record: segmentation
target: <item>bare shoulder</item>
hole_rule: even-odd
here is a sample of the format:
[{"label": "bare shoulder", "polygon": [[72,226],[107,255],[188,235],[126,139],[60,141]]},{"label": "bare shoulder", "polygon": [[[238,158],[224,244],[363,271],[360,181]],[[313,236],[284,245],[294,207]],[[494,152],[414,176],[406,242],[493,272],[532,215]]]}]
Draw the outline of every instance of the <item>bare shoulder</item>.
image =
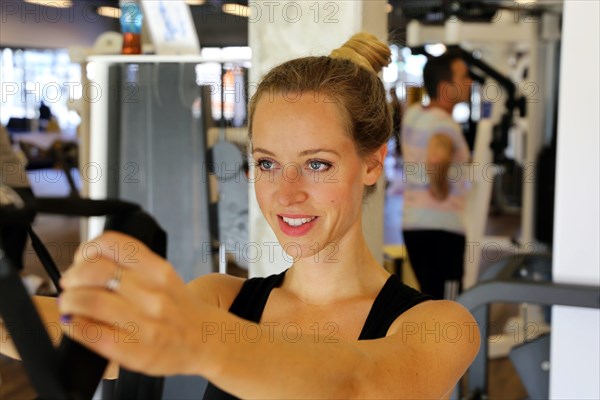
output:
[{"label": "bare shoulder", "polygon": [[394,321],[385,338],[369,341],[360,341],[357,345],[363,350],[371,364],[375,366],[368,377],[369,383],[364,386],[381,398],[448,398],[452,389],[476,356],[480,342],[479,330],[473,317],[465,308],[456,302],[442,300],[422,302],[402,314]]},{"label": "bare shoulder", "polygon": [[435,339],[434,341],[450,343],[461,343],[468,348],[472,348],[474,356],[479,348],[479,332],[477,324],[471,313],[463,306],[459,303],[453,301],[443,300],[434,300],[421,303],[402,314],[394,321],[388,332],[388,336],[400,333],[407,335],[411,334],[420,337],[421,341],[429,339]]},{"label": "bare shoulder", "polygon": [[419,318],[429,318],[461,321],[466,322],[472,321],[474,324],[474,320],[471,314],[466,308],[456,301],[442,300],[429,300],[421,303],[413,307],[398,317],[398,319],[421,317]]},{"label": "bare shoulder", "polygon": [[445,300],[436,300],[423,302],[407,311],[398,317],[388,331],[388,337],[395,335],[395,339],[434,354],[439,359],[450,359],[458,370],[468,367],[479,350],[480,342],[480,335],[477,323],[471,313],[463,306],[457,302]]},{"label": "bare shoulder", "polygon": [[228,310],[244,283],[245,279],[225,274],[216,273],[212,273],[197,278],[191,281],[187,285],[188,289],[196,296],[202,300],[214,305],[222,309]]}]

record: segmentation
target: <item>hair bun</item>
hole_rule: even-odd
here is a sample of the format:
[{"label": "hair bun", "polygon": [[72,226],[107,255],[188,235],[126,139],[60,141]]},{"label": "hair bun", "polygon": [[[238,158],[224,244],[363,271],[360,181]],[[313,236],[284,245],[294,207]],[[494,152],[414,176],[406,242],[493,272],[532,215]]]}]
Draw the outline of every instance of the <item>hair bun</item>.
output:
[{"label": "hair bun", "polygon": [[334,50],[330,53],[330,57],[335,58],[348,59],[369,70],[378,73],[386,66],[390,63],[391,52],[387,44],[382,42],[372,34],[365,32],[361,32],[354,35],[339,48]]}]

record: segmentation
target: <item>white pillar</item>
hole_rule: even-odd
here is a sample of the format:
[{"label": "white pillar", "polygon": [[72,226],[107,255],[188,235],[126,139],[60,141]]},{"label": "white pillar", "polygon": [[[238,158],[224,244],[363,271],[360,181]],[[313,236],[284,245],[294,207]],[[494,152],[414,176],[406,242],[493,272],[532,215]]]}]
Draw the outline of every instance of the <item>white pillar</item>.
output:
[{"label": "white pillar", "polygon": [[[249,31],[249,44],[252,50],[252,67],[250,73],[250,87],[253,88],[263,75],[274,66],[288,60],[302,56],[319,55],[326,55],[332,50],[342,45],[352,34],[362,31],[367,31],[387,42],[387,17],[385,0],[345,1],[267,1],[261,0],[250,2]],[[264,219],[257,204],[253,186],[250,190],[250,241],[261,246],[262,256],[257,258],[256,262],[250,264],[249,276],[264,276],[283,271],[289,264],[272,231]],[[363,223],[365,235],[371,249],[381,263],[383,259],[383,216],[384,182],[382,178],[378,184],[378,191],[371,196],[363,211]]]},{"label": "white pillar", "polygon": [[[598,246],[600,242],[599,223],[599,195],[600,145],[599,136],[600,126],[598,117],[600,84],[599,73],[599,25],[600,3],[593,1],[564,1],[564,8],[560,76],[555,205],[553,264],[553,279],[558,282],[600,286],[600,279]],[[598,377],[600,373],[600,314],[598,310],[558,306],[554,306],[552,312],[551,362],[550,379],[550,399],[600,399]]]}]

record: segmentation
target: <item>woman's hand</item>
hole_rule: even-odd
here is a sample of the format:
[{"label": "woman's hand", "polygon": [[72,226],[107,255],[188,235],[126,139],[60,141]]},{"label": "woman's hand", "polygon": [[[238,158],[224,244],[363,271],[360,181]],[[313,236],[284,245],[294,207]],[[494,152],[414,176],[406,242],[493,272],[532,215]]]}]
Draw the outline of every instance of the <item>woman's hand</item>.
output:
[{"label": "woman's hand", "polygon": [[74,264],[64,275],[60,282],[64,290],[59,299],[59,309],[62,321],[67,323],[66,333],[85,346],[126,368],[152,375],[186,374],[196,370],[201,354],[199,335],[202,324],[200,316],[205,304],[193,297],[183,281],[168,262],[151,251],[145,245],[131,237],[117,232],[107,232],[96,239],[80,246],[75,256]]}]

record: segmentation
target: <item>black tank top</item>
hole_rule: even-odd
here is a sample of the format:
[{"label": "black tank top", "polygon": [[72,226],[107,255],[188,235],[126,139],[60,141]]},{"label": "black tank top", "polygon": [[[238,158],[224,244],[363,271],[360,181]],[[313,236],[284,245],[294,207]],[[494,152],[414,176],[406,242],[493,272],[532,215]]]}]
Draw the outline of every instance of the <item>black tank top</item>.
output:
[{"label": "black tank top", "polygon": [[[421,293],[403,284],[396,275],[391,275],[386,282],[376,298],[366,320],[358,340],[367,340],[385,337],[390,326],[397,317],[407,310],[424,301],[433,299],[432,297]],[[281,273],[264,278],[252,278],[245,281],[240,291],[229,310],[233,314],[250,321],[259,323],[271,290],[281,285],[286,271]],[[237,400],[238,398],[220,389],[209,382],[203,397],[206,400]]]}]

